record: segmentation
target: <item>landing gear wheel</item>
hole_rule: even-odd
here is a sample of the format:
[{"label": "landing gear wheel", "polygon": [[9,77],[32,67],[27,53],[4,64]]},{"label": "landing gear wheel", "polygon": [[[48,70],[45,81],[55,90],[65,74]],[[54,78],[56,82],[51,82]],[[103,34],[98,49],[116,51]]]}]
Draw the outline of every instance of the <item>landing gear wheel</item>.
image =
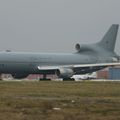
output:
[{"label": "landing gear wheel", "polygon": [[46,74],[43,74],[43,78],[40,78],[39,81],[51,81],[51,79],[47,78]]},{"label": "landing gear wheel", "polygon": [[4,80],[2,78],[2,74],[0,72],[0,81]]},{"label": "landing gear wheel", "polygon": [[38,80],[41,81],[51,81],[51,79],[47,79],[46,77],[46,79],[42,78]]},{"label": "landing gear wheel", "polygon": [[75,81],[75,79],[73,78],[63,78],[63,81]]}]

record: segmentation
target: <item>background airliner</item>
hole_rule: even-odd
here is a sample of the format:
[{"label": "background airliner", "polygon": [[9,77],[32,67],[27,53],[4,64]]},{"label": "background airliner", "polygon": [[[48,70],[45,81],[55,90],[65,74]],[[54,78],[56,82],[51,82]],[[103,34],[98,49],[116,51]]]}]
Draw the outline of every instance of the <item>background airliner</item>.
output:
[{"label": "background airliner", "polygon": [[113,24],[100,42],[93,44],[88,45],[84,45],[76,44],[75,49],[76,47],[77,52],[75,53],[67,54],[61,53],[63,54],[55,53],[27,53],[7,52],[0,52],[0,71],[1,73],[10,74],[16,79],[21,79],[26,77],[30,74],[43,74],[45,80],[47,74],[56,74],[59,78],[63,78],[63,80],[70,80],[73,75],[82,74],[91,73],[98,70],[102,69],[109,66],[120,65],[119,61],[119,57],[114,51],[118,29],[119,25]]}]

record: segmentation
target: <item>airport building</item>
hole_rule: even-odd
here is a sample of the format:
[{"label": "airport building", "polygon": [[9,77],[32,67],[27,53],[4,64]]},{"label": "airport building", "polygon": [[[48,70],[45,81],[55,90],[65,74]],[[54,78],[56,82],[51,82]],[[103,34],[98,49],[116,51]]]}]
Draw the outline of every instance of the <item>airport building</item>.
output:
[{"label": "airport building", "polygon": [[118,67],[112,67],[108,68],[98,71],[97,72],[97,78],[100,79],[105,79],[116,80],[120,80],[120,66],[116,66]]},{"label": "airport building", "polygon": [[[42,76],[44,75],[38,74],[30,74],[27,78],[27,79],[32,80],[38,80],[44,77]],[[57,76],[55,75],[47,75],[48,80],[49,79],[53,79],[51,80],[57,79]]]},{"label": "airport building", "polygon": [[113,68],[109,68],[109,74],[108,72],[109,76],[108,79],[115,80],[120,80],[120,67],[111,67]]},{"label": "airport building", "polygon": [[108,75],[109,71],[108,73],[109,69],[107,67],[106,69],[100,70],[96,72],[97,76],[97,79],[108,79],[109,73]]}]

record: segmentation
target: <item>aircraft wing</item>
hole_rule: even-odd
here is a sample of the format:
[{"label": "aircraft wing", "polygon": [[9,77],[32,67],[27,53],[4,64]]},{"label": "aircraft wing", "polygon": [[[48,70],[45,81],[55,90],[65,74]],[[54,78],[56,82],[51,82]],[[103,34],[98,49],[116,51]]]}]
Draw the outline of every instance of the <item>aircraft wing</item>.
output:
[{"label": "aircraft wing", "polygon": [[120,65],[120,62],[116,62],[112,63],[102,63],[88,64],[79,64],[71,65],[73,64],[69,65],[61,65],[49,66],[51,65],[45,66],[38,66],[38,69],[41,70],[56,70],[60,68],[80,68],[93,67],[103,67],[116,66]]}]

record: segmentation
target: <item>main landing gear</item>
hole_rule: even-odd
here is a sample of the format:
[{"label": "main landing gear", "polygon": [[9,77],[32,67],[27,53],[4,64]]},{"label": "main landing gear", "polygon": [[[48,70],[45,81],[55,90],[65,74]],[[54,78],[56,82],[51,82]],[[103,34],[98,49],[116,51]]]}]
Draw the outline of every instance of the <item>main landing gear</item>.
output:
[{"label": "main landing gear", "polygon": [[[49,78],[47,78],[47,74],[43,74],[43,78],[40,78],[39,81],[51,81],[51,79]],[[63,77],[63,81],[75,81],[75,79],[73,78],[68,78],[70,77],[66,78],[68,77],[64,78]]]},{"label": "main landing gear", "polygon": [[63,81],[75,81],[75,79],[73,78],[63,78]]},{"label": "main landing gear", "polygon": [[47,78],[47,75],[45,74],[43,74],[43,78],[40,78],[39,81],[51,81],[51,79]]},{"label": "main landing gear", "polygon": [[0,72],[0,81],[4,80],[2,78],[2,74]]}]

